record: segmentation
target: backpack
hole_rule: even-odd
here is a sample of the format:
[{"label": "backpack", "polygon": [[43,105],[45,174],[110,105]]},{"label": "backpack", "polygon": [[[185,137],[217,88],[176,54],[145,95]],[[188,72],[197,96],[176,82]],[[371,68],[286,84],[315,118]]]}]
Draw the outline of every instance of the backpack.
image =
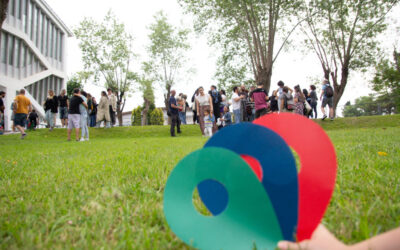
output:
[{"label": "backpack", "polygon": [[287,110],[294,110],[295,108],[293,97],[291,94],[290,97],[286,97],[288,96],[285,94],[285,98],[284,105],[285,106]]},{"label": "backpack", "polygon": [[333,89],[329,84],[325,89],[325,96],[329,98],[332,97],[333,97],[334,94]]}]

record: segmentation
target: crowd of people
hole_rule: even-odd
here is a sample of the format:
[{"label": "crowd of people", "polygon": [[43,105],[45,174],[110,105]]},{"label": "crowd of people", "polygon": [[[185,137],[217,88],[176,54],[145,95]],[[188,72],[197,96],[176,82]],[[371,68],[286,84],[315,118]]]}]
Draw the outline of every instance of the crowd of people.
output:
[{"label": "crowd of people", "polygon": [[[45,116],[46,127],[51,131],[55,128],[57,115],[59,115],[62,128],[68,128],[68,140],[71,140],[71,131],[75,129],[76,141],[89,141],[89,131],[88,127],[100,127],[102,122],[104,122],[104,127],[109,128],[115,125],[116,119],[117,99],[112,90],[102,91],[99,104],[97,103],[96,98],[82,90],[78,89],[74,89],[73,94],[70,99],[67,95],[65,88],[57,97],[53,90],[49,90],[45,101],[43,105]],[[21,89],[11,105],[11,111],[12,131],[18,130],[21,134],[21,139],[24,139],[27,135],[25,131],[27,129],[35,130],[39,125],[39,116],[29,100],[25,95],[25,90]],[[3,100],[6,94],[3,90],[0,93],[0,126],[4,128],[4,120],[5,106]],[[78,136],[81,131],[81,137]]]},{"label": "crowd of people", "polygon": [[[295,113],[301,115],[311,118],[317,119],[318,115],[317,106],[319,100],[321,103],[322,121],[329,117],[332,122],[334,120],[333,99],[334,92],[328,80],[324,79],[322,87],[322,91],[319,98],[317,94],[315,85],[310,85],[308,90],[302,89],[298,84],[292,89],[285,85],[284,81],[279,81],[275,90],[269,95],[261,82],[247,90],[245,85],[233,87],[232,98],[228,100],[224,90],[218,91],[216,86],[213,85],[207,93],[203,87],[198,87],[192,97],[193,124],[199,123],[202,136],[209,137],[223,127],[242,122],[252,122],[253,120],[270,113],[287,112]],[[175,99],[176,91],[172,90],[169,102],[168,113],[171,117],[171,136],[175,136],[175,127],[177,127],[177,132],[181,134],[180,123],[186,124],[186,111],[189,106],[186,102],[188,96],[181,94]],[[329,114],[325,111],[327,105],[329,108]],[[229,110],[232,109],[232,114]]]}]

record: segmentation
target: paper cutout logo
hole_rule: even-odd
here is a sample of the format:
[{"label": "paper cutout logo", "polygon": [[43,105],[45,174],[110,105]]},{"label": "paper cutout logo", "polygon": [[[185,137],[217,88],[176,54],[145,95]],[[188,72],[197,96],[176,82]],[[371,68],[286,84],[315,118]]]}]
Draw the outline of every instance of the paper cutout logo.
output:
[{"label": "paper cutout logo", "polygon": [[[291,114],[270,114],[250,123],[243,123],[225,128],[213,136],[202,149],[189,154],[175,167],[168,179],[164,194],[164,211],[168,224],[175,234],[187,244],[200,249],[248,249],[256,246],[259,249],[275,249],[277,242],[281,240],[303,240],[309,238],[323,217],[332,195],[335,183],[337,163],[334,148],[328,136],[317,124],[302,116]],[[196,187],[204,204],[213,216],[207,217],[198,213],[192,202],[192,194]],[[300,159],[300,173],[297,172],[295,160],[291,148],[296,152]],[[296,129],[292,128],[296,123]]]}]

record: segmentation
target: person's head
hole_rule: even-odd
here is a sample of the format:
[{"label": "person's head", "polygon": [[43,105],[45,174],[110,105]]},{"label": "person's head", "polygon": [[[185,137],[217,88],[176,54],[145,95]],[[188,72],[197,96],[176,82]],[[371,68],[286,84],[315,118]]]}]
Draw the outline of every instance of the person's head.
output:
[{"label": "person's head", "polygon": [[234,94],[235,93],[238,93],[239,91],[239,87],[237,86],[236,85],[233,89]]},{"label": "person's head", "polygon": [[326,84],[329,84],[329,80],[328,79],[324,79],[323,82],[324,86]]},{"label": "person's head", "polygon": [[54,91],[52,90],[48,90],[48,94],[50,97],[54,96]]},{"label": "person's head", "polygon": [[230,112],[229,111],[229,107],[228,106],[224,106],[224,113]]},{"label": "person's head", "polygon": [[65,94],[66,96],[66,90],[64,88],[62,91],[61,89],[60,95],[64,96]]},{"label": "person's head", "polygon": [[0,97],[4,98],[6,94],[4,91],[0,91]]},{"label": "person's head", "polygon": [[212,85],[211,88],[212,91],[217,89],[218,88],[214,85]]},{"label": "person's head", "polygon": [[255,86],[251,86],[250,89],[250,91],[253,91],[257,88]]},{"label": "person's head", "polygon": [[90,93],[87,93],[87,98],[90,99],[92,98],[90,97],[92,97]]},{"label": "person's head", "polygon": [[83,90],[81,91],[81,95],[83,95],[85,97],[87,97],[87,93]]},{"label": "person's head", "polygon": [[204,88],[203,87],[199,87],[198,92],[198,94],[203,96],[204,94]]},{"label": "person's head", "polygon": [[25,89],[21,89],[19,92],[20,95],[25,95]]},{"label": "person's head", "polygon": [[246,91],[246,86],[244,85],[241,86],[241,91],[244,92]]},{"label": "person's head", "polygon": [[96,98],[94,97],[92,97],[92,101],[95,102],[96,102]]},{"label": "person's head", "polygon": [[176,95],[176,91],[175,90],[171,90],[170,94],[172,94],[170,95],[174,97]]},{"label": "person's head", "polygon": [[290,92],[289,91],[289,90],[287,86],[284,86],[283,88],[283,92],[286,93]]},{"label": "person's head", "polygon": [[316,86],[314,85],[310,85],[310,89],[314,91],[316,90]]},{"label": "person's head", "polygon": [[296,93],[300,93],[301,91],[301,89],[299,85],[296,85],[294,88],[294,89]]},{"label": "person's head", "polygon": [[207,116],[209,115],[209,111],[208,110],[204,110],[204,115]]},{"label": "person's head", "polygon": [[75,95],[79,95],[80,93],[80,89],[79,88],[75,88],[73,91],[74,96]]},{"label": "person's head", "polygon": [[220,90],[220,94],[226,95],[226,94],[225,90],[221,89],[223,90]]},{"label": "person's head", "polygon": [[182,97],[184,100],[187,100],[187,95],[183,94]]},{"label": "person's head", "polygon": [[183,93],[179,93],[179,95],[177,96],[182,97],[183,95]]},{"label": "person's head", "polygon": [[283,88],[285,84],[284,83],[283,81],[279,81],[277,85],[281,88]]},{"label": "person's head", "polygon": [[102,91],[101,94],[101,96],[105,96],[106,98],[107,94],[105,91]]},{"label": "person's head", "polygon": [[110,96],[112,93],[112,92],[111,88],[108,88],[107,91]]},{"label": "person's head", "polygon": [[303,89],[303,94],[306,96],[308,96],[308,90],[307,89]]},{"label": "person's head", "polygon": [[262,82],[258,82],[257,85],[258,88],[263,88],[263,86],[264,86]]},{"label": "person's head", "polygon": [[30,112],[35,113],[36,112],[35,109],[31,109],[33,110]]}]

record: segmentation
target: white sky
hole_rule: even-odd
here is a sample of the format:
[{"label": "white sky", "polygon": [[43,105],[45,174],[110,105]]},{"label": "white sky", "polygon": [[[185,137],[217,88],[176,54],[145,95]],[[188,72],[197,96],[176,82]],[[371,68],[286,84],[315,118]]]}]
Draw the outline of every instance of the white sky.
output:
[{"label": "white sky", "polygon": [[[127,31],[133,35],[135,39],[133,51],[140,56],[135,61],[135,68],[139,68],[142,61],[146,60],[146,47],[149,43],[148,38],[149,32],[147,28],[153,22],[155,13],[162,10],[166,13],[171,23],[175,25],[184,25],[188,28],[192,28],[192,18],[184,14],[176,0],[116,0],[112,1],[106,0],[46,0],[51,7],[55,11],[71,30],[75,27],[86,17],[91,17],[98,21],[102,20],[105,14],[111,9],[122,22],[126,25]],[[298,84],[303,88],[308,88],[312,79],[318,78],[322,80],[321,67],[315,55],[311,53],[305,55],[294,47],[285,52],[282,52],[274,66],[272,81],[273,89],[278,80],[283,80],[288,86],[292,87]],[[191,97],[195,89],[199,86],[203,86],[208,89],[210,85],[216,84],[214,77],[216,59],[215,50],[207,45],[207,39],[205,35],[198,37],[193,35],[190,40],[192,48],[188,53],[189,61],[188,67],[194,68],[196,72],[188,79],[183,77],[178,80],[174,88],[178,93],[182,92]],[[353,101],[357,97],[371,93],[368,84],[371,75],[352,74],[344,95],[341,100],[340,106],[349,100]],[[72,76],[76,72],[83,69],[78,41],[74,38],[69,38],[67,44],[67,68],[68,76]],[[127,104],[124,111],[129,111],[143,103],[141,93],[136,92],[132,97],[128,98]],[[394,44],[396,32],[391,31],[384,35],[381,39],[390,54]],[[98,98],[102,88],[87,83],[84,88]],[[156,92],[156,103],[158,107],[163,106],[162,90],[159,86],[155,86]],[[400,8],[397,8],[392,17],[400,16]],[[389,22],[396,23],[395,18]]]}]

